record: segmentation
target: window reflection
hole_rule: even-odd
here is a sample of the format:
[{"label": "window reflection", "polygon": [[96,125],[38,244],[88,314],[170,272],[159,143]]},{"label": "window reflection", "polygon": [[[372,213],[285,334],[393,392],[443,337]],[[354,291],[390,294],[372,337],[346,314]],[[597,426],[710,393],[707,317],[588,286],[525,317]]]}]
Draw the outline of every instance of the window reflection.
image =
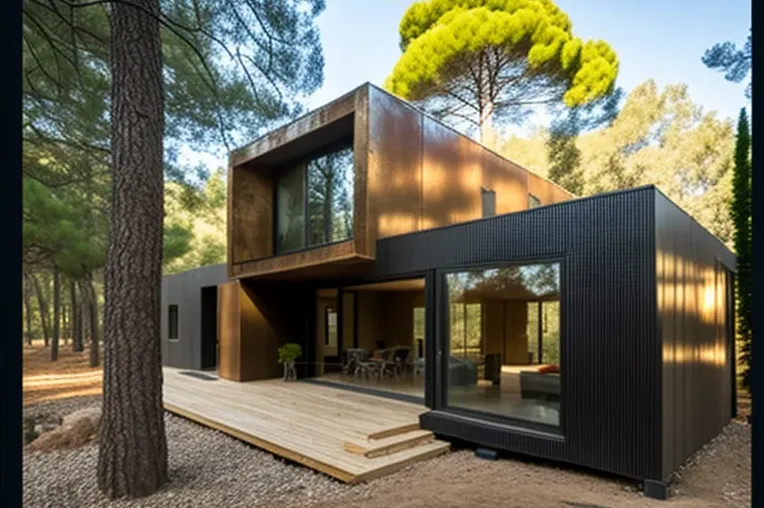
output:
[{"label": "window reflection", "polygon": [[304,173],[301,167],[296,167],[282,175],[277,184],[277,233],[278,237],[277,248],[279,252],[296,250],[304,248],[304,234],[305,230],[304,213]]},{"label": "window reflection", "polygon": [[539,264],[472,270],[447,274],[449,311],[448,406],[489,413],[551,425],[559,425],[560,395],[560,263]]},{"label": "window reflection", "polygon": [[276,205],[277,225],[277,254],[352,238],[353,227],[354,161],[352,147],[346,147],[314,158],[283,171],[277,181]]}]

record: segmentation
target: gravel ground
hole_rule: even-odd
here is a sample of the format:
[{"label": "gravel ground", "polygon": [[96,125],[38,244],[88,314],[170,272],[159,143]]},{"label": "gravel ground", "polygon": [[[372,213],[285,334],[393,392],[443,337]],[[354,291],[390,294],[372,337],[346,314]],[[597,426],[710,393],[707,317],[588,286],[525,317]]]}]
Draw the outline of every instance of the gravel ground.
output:
[{"label": "gravel ground", "polygon": [[[31,452],[25,454],[23,467],[24,489],[23,502],[25,507],[78,508],[107,506],[112,508],[133,507],[209,507],[310,506],[336,496],[349,487],[324,475],[300,466],[293,465],[214,430],[206,428],[168,413],[165,420],[168,443],[170,483],[154,496],[140,500],[107,502],[97,487],[95,474],[98,454],[97,446],[93,444],[74,450],[47,453]],[[78,409],[100,405],[100,397],[42,403],[25,409],[25,417],[57,419]]]},{"label": "gravel ground", "polygon": [[[435,459],[415,464],[399,472],[366,484],[347,486],[304,467],[293,465],[223,434],[172,415],[166,415],[166,425],[168,438],[170,483],[155,495],[142,500],[106,502],[96,485],[97,446],[93,444],[75,450],[48,453],[26,452],[24,459],[24,507],[84,508],[93,506],[124,507],[304,507],[361,506],[370,508],[411,507],[456,507],[465,506],[614,508],[619,507],[750,507],[750,428],[734,421],[716,438],[700,451],[677,473],[669,502],[654,501],[644,497],[635,483],[619,478],[608,477],[563,466],[515,459],[492,461],[477,459],[471,450],[460,450]],[[55,420],[78,409],[100,405],[100,398],[88,397],[37,404],[24,409],[25,416]]]}]

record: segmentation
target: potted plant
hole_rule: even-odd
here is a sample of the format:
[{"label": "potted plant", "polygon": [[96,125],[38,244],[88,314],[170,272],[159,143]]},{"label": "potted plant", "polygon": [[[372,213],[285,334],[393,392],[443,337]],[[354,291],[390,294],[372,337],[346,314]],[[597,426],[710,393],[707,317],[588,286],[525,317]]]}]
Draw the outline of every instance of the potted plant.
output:
[{"label": "potted plant", "polygon": [[296,379],[296,371],[294,365],[295,360],[302,354],[302,350],[300,344],[288,343],[278,349],[278,362],[284,366],[284,380],[287,381]]}]

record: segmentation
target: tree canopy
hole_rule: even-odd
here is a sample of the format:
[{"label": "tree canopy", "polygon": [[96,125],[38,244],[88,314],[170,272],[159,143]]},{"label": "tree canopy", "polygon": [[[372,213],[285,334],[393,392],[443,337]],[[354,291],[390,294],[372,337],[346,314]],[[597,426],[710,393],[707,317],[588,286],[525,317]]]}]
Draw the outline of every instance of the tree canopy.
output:
[{"label": "tree canopy", "polygon": [[[576,138],[576,146],[580,153],[580,166],[582,174],[582,195],[627,188],[645,184],[655,184],[674,201],[713,233],[729,245],[732,232],[732,223],[726,208],[731,196],[732,160],[734,137],[733,126],[731,120],[718,118],[714,112],[707,113],[691,99],[685,84],[670,85],[661,91],[651,79],[629,92],[622,108],[613,121],[599,129],[584,133]],[[512,138],[499,149],[505,156],[549,178],[554,162],[543,145],[549,138],[549,131],[540,131],[528,139]]]},{"label": "tree canopy", "polygon": [[[316,90],[323,80],[323,57],[314,19],[324,8],[324,0],[304,0],[286,3],[251,0],[239,3],[214,0],[161,0],[159,18],[161,29],[165,102],[165,173],[170,181],[184,182],[200,174],[202,185],[207,176],[207,169],[181,157],[184,148],[215,152],[221,147],[230,148],[303,111],[303,98]],[[74,240],[92,244],[86,250],[100,255],[83,257],[90,269],[99,269],[104,263],[110,199],[111,166],[110,125],[111,108],[110,35],[109,17],[112,7],[108,1],[31,0],[24,5],[23,110],[25,224],[27,247],[25,261],[44,267],[60,262],[51,255],[62,250],[63,235],[48,234],[58,207],[72,208],[80,234],[70,236],[65,250],[74,252],[87,246],[72,247]],[[169,263],[193,250],[196,241],[190,224],[171,219],[165,229],[165,261]],[[77,278],[82,270],[78,268],[71,276]]]},{"label": "tree canopy", "polygon": [[425,0],[413,4],[403,16],[399,29],[402,55],[385,83],[385,88],[398,95],[417,102],[439,117],[480,129],[483,140],[489,135],[492,120],[516,120],[522,118],[533,105],[561,102],[570,107],[578,106],[596,100],[612,91],[618,71],[618,59],[610,46],[602,41],[584,41],[573,35],[570,19],[550,0]]},{"label": "tree canopy", "polygon": [[[750,73],[752,66],[752,39],[750,33],[743,47],[738,49],[734,43],[728,41],[716,44],[706,51],[702,59],[703,63],[711,69],[717,70],[725,73],[725,79],[732,82],[738,83],[743,81]],[[752,89],[750,79],[745,92],[747,98],[751,98]]]}]

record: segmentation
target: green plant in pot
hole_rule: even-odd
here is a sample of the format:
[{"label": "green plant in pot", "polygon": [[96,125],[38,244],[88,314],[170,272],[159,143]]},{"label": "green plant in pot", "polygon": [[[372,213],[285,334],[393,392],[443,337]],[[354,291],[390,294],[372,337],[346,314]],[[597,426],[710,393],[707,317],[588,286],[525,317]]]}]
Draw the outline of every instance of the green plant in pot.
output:
[{"label": "green plant in pot", "polygon": [[284,366],[284,381],[293,380],[297,378],[294,364],[296,359],[302,354],[302,350],[300,344],[288,343],[278,349],[278,362]]}]

